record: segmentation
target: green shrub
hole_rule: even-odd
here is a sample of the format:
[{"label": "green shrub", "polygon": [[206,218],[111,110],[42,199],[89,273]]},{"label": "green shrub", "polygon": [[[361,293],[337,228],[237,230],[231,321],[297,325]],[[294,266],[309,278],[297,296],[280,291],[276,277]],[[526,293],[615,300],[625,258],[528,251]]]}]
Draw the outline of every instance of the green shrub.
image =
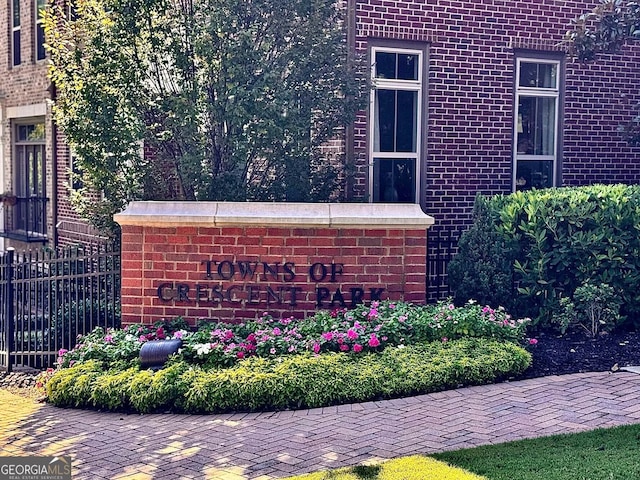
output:
[{"label": "green shrub", "polygon": [[499,213],[495,208],[491,200],[486,197],[479,195],[475,200],[472,226],[461,236],[458,246],[460,253],[453,258],[448,267],[449,284],[454,287],[456,303],[463,303],[472,299],[483,305],[504,306],[510,311],[514,308],[512,300],[514,296],[513,263],[515,259],[515,247],[513,243],[513,239],[496,228],[499,221]]},{"label": "green shrub", "polygon": [[560,299],[560,312],[552,318],[560,327],[561,333],[565,333],[571,325],[576,325],[581,327],[593,338],[603,331],[611,331],[621,320],[620,312],[621,302],[613,288],[606,284],[596,285],[586,283],[575,290],[573,299],[567,297]]},{"label": "green shrub", "polygon": [[[499,237],[505,236],[503,258],[513,258],[513,272],[517,295],[514,302],[503,290],[496,289],[496,304],[510,305],[513,313],[520,316],[530,316],[543,326],[548,326],[560,307],[560,298],[573,297],[576,289],[585,283],[610,285],[620,297],[623,307],[622,315],[637,319],[640,311],[640,186],[610,185],[595,186],[526,191],[479,201],[487,205],[476,222],[493,226]],[[492,271],[500,278],[505,275],[503,265],[498,261],[483,264],[486,268],[464,282],[465,289],[455,291],[458,299],[484,294],[487,288],[483,284]],[[480,250],[485,240],[472,229],[461,243],[458,263],[475,261],[474,251]],[[474,281],[479,284],[474,291]]]},{"label": "green shrub", "polygon": [[[530,364],[531,358],[527,352],[514,344],[479,338],[469,338],[455,341],[433,342],[410,346],[388,347],[383,352],[357,355],[331,352],[319,355],[308,353],[271,358],[251,357],[230,368],[206,370],[175,361],[165,369],[157,372],[139,370],[137,366],[121,372],[99,372],[100,362],[89,362],[58,371],[47,384],[50,401],[56,405],[89,406],[113,410],[132,409],[143,412],[165,409],[193,412],[209,412],[318,407],[349,402],[355,402],[437,391],[461,385],[481,384],[521,373]],[[88,375],[79,390],[73,388],[75,380]]]}]

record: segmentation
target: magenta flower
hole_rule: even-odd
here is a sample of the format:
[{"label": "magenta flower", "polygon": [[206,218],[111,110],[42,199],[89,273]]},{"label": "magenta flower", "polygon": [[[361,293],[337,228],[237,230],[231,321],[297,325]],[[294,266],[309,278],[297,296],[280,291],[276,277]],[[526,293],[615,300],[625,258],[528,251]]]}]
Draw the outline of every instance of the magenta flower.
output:
[{"label": "magenta flower", "polygon": [[359,336],[355,330],[351,329],[350,328],[347,332],[347,336],[350,340],[354,340],[358,338],[358,336]]},{"label": "magenta flower", "polygon": [[363,350],[363,346],[360,344],[354,344],[353,349],[354,352],[358,353],[362,351]]},{"label": "magenta flower", "polygon": [[313,347],[313,352],[316,354],[318,354],[320,350],[320,344],[316,342],[315,344],[314,342],[312,349]]},{"label": "magenta flower", "polygon": [[333,339],[333,332],[325,332],[321,335],[325,340],[330,341]]},{"label": "magenta flower", "polygon": [[529,344],[532,345],[537,345],[538,341],[538,340],[534,338],[530,338],[529,340]]},{"label": "magenta flower", "polygon": [[446,343],[448,340],[448,338],[446,337],[442,337],[441,341],[444,343]]},{"label": "magenta flower", "polygon": [[113,343],[113,339],[112,335],[106,335],[104,338],[104,342],[107,343]]},{"label": "magenta flower", "polygon": [[343,351],[348,351],[349,349],[349,348],[348,344],[341,344],[340,346],[340,350]]},{"label": "magenta flower", "polygon": [[282,333],[280,328],[276,327],[274,327],[272,332],[274,336],[278,336]]},{"label": "magenta flower", "polygon": [[58,356],[63,357],[68,351],[67,349],[61,348],[58,352]]},{"label": "magenta flower", "polygon": [[380,345],[380,341],[379,340],[375,334],[371,334],[371,336],[368,342],[368,345],[373,348],[377,347]]},{"label": "magenta flower", "polygon": [[245,353],[241,351],[238,351],[236,355],[238,359],[243,359],[245,357]]}]

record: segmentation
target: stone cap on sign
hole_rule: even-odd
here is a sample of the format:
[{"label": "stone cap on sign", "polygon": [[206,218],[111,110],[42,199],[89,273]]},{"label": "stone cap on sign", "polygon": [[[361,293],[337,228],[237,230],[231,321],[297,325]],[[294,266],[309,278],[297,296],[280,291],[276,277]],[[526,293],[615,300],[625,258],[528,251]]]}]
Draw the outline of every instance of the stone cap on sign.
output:
[{"label": "stone cap on sign", "polygon": [[370,228],[429,228],[434,222],[434,218],[425,214],[417,204],[351,203],[300,203],[268,202],[196,202],[156,201],[137,201],[129,204],[124,211],[114,216],[114,220],[121,225],[166,227],[171,226],[215,226],[219,227],[245,225],[272,227],[293,226],[297,227]]}]

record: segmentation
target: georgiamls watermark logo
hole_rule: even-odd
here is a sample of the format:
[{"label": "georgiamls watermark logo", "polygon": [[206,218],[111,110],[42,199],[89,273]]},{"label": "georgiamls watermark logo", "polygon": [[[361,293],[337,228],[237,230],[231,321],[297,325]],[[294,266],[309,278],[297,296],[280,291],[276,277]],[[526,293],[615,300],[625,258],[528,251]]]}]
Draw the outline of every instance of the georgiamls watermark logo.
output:
[{"label": "georgiamls watermark logo", "polygon": [[28,457],[0,457],[0,480],[71,480],[71,460],[69,456],[44,457],[32,456]]}]

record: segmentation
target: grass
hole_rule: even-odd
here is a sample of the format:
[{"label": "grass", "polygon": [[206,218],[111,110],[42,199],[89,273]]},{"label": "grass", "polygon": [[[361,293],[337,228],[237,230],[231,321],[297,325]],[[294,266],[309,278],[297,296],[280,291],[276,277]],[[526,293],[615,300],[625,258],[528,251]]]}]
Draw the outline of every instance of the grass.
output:
[{"label": "grass", "polygon": [[412,456],[392,460],[376,465],[364,465],[314,473],[292,477],[287,480],[487,480],[482,477],[425,456]]},{"label": "grass", "polygon": [[640,425],[630,425],[575,434],[558,435],[529,440],[524,440],[436,454],[430,457],[418,456],[395,459],[376,466],[360,466],[299,476],[290,478],[297,480],[459,480],[467,479],[506,480],[619,480],[640,479]]},{"label": "grass", "polygon": [[561,435],[442,453],[433,456],[436,458],[484,476],[491,480],[619,480],[640,479],[640,425],[632,425],[575,434]]}]

